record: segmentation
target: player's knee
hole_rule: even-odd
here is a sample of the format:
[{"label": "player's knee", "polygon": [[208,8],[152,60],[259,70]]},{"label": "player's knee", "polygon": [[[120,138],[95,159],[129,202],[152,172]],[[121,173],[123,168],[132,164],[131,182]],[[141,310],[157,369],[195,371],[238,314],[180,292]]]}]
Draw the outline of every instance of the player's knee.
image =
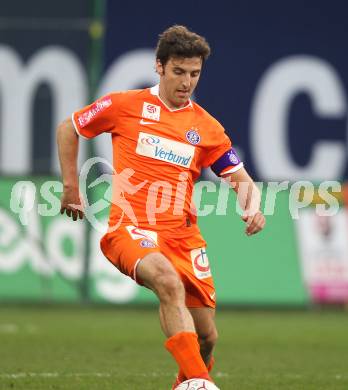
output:
[{"label": "player's knee", "polygon": [[174,272],[171,273],[159,275],[157,279],[156,285],[157,294],[161,302],[166,303],[170,303],[175,304],[184,301],[185,293],[183,284],[180,279],[178,275]]},{"label": "player's knee", "polygon": [[[170,262],[160,253],[154,253],[144,258],[145,262],[138,267],[138,272],[141,271],[138,276],[154,291],[162,303],[181,304],[185,299],[185,292],[184,287],[176,271]],[[146,267],[141,270],[141,266]]]}]

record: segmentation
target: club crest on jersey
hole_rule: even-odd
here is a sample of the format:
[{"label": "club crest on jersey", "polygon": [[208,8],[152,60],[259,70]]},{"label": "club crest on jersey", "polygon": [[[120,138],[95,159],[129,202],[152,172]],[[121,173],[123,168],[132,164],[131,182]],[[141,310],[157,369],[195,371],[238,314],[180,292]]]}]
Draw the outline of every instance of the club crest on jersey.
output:
[{"label": "club crest on jersey", "polygon": [[200,136],[197,131],[197,130],[192,128],[186,132],[186,138],[188,142],[194,145],[198,144],[200,141]]},{"label": "club crest on jersey", "polygon": [[159,121],[160,119],[160,113],[161,107],[156,105],[145,102],[144,103],[143,105],[142,118],[151,120],[155,121]]},{"label": "club crest on jersey", "polygon": [[209,261],[206,253],[206,249],[204,248],[199,248],[191,251],[191,257],[192,265],[194,272],[195,276],[199,279],[203,279],[211,277],[211,273]]}]

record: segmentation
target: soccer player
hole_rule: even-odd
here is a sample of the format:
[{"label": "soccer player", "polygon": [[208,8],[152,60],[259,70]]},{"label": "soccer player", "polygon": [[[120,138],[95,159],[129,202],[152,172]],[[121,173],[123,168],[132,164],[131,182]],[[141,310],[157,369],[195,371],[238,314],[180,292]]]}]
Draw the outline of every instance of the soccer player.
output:
[{"label": "soccer player", "polygon": [[173,388],[186,379],[201,378],[212,380],[209,374],[214,364],[213,351],[217,338],[217,332],[214,320],[215,308],[215,290],[203,239],[196,222],[196,215],[191,199],[194,185],[203,167],[211,167],[215,173],[229,181],[238,195],[241,206],[245,212],[242,217],[246,224],[246,235],[252,235],[260,231],[265,225],[265,219],[259,208],[261,195],[231,145],[231,142],[220,123],[190,98],[197,85],[203,65],[210,53],[210,47],[204,38],[182,26],[174,25],[160,35],[156,51],[156,70],[160,79],[159,84],[151,88],[111,93],[76,112],[58,126],[57,137],[64,189],[61,201],[61,212],[75,219],[84,217],[79,196],[77,167],[78,137],[93,138],[104,132],[111,134],[114,170],[113,193],[108,232],[102,237],[101,248],[107,259],[123,273],[154,292],[159,300],[160,323],[167,338],[165,346],[175,359],[179,367],[179,372]]}]

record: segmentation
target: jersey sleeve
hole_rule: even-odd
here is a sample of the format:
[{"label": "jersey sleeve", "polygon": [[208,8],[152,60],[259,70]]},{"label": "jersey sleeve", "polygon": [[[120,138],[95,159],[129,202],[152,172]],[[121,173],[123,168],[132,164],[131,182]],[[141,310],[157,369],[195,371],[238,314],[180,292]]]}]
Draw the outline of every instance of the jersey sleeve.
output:
[{"label": "jersey sleeve", "polygon": [[117,127],[118,114],[122,93],[112,93],[102,97],[91,104],[72,114],[72,121],[76,131],[79,135],[85,138],[93,138],[105,132],[113,132]]},{"label": "jersey sleeve", "polygon": [[203,153],[202,166],[206,168],[210,166],[222,155],[226,152],[231,149],[231,141],[227,135],[222,125],[216,120],[212,119],[209,123],[209,143],[204,149]]},{"label": "jersey sleeve", "polygon": [[216,175],[220,176],[224,175],[228,173],[232,173],[243,167],[243,164],[240,160],[235,151],[232,147],[232,143],[230,139],[227,135],[224,128],[215,118],[212,122],[212,127],[211,138],[210,142],[208,146],[204,152],[203,164],[201,165],[204,167],[210,167]]}]

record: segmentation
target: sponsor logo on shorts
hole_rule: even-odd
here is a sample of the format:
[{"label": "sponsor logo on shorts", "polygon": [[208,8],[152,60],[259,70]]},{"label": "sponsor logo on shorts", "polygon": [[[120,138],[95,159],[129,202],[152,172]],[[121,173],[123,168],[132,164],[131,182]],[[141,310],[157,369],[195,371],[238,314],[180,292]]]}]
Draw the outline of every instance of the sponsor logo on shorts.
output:
[{"label": "sponsor logo on shorts", "polygon": [[146,239],[151,241],[156,244],[157,244],[157,232],[152,231],[148,230],[141,229],[137,227],[130,225],[128,226],[126,226],[126,228],[131,237],[135,240],[142,239]]},{"label": "sponsor logo on shorts", "polygon": [[144,240],[141,240],[140,245],[141,247],[146,248],[155,248],[156,246],[154,242],[150,240],[146,239],[142,239]]},{"label": "sponsor logo on shorts", "polygon": [[186,138],[191,144],[195,145],[199,143],[201,138],[200,137],[200,136],[196,130],[197,129],[191,129],[186,132]]},{"label": "sponsor logo on shorts", "polygon": [[86,126],[100,113],[112,105],[112,101],[110,96],[106,96],[96,101],[87,111],[83,113],[78,116],[78,122],[81,128],[82,128]]},{"label": "sponsor logo on shorts", "polygon": [[140,132],[139,135],[136,151],[137,154],[149,157],[158,160],[164,161],[172,164],[177,165],[189,168],[194,157],[195,147],[188,145],[184,143],[175,141],[165,138],[142,132]]},{"label": "sponsor logo on shorts", "polygon": [[156,105],[145,102],[144,103],[143,105],[142,118],[147,119],[148,119],[159,122],[158,121],[160,120],[160,113],[161,107]]},{"label": "sponsor logo on shorts", "polygon": [[199,248],[191,251],[191,257],[192,265],[195,275],[198,279],[203,279],[208,278],[212,276],[211,273],[209,262],[205,248]]}]

